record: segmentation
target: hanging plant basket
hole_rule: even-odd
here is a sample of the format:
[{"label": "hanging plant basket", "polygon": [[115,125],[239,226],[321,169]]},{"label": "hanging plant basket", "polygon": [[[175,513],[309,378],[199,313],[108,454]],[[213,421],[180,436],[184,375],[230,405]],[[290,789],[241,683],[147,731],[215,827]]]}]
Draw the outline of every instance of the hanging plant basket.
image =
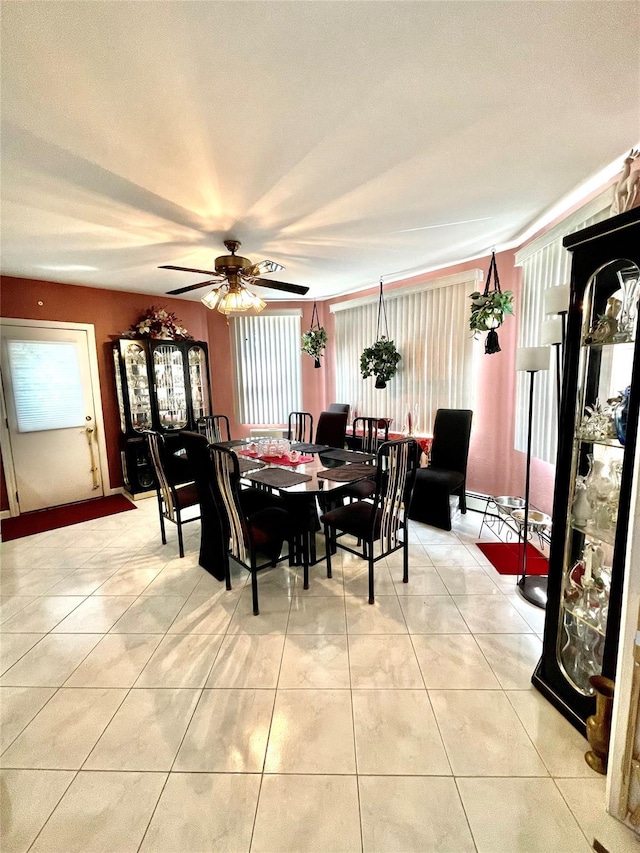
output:
[{"label": "hanging plant basket", "polygon": [[[507,314],[513,315],[513,293],[509,291],[501,292],[495,256],[493,251],[483,294],[477,291],[469,295],[472,301],[471,314],[469,324],[470,328],[476,335],[485,331],[489,333],[485,342],[485,354],[492,354],[501,351],[496,330],[501,326]],[[494,278],[494,288],[490,289],[492,274]]]},{"label": "hanging plant basket", "polygon": [[[386,383],[396,374],[401,356],[396,348],[393,340],[388,338],[388,326],[383,297],[383,283],[380,279],[380,291],[376,335],[376,341],[372,346],[365,348],[360,358],[360,370],[363,378],[375,376],[375,388],[382,389],[386,387]],[[380,335],[383,318],[386,334]]]},{"label": "hanging plant basket", "polygon": [[328,337],[325,328],[319,324],[319,320],[316,303],[314,302],[311,325],[310,329],[306,332],[302,334],[302,347],[301,351],[314,358],[314,367],[319,369],[321,365],[320,359],[323,355],[328,341]]}]

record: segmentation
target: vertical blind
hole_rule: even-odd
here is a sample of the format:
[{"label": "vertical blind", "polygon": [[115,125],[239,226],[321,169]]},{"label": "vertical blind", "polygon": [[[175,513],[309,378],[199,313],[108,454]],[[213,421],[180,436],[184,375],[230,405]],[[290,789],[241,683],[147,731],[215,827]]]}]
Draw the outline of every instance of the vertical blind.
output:
[{"label": "vertical blind", "polygon": [[[544,294],[547,289],[570,282],[571,255],[562,245],[563,236],[574,232],[600,221],[608,216],[607,196],[578,211],[563,221],[548,240],[541,240],[540,248],[535,248],[536,241],[528,248],[516,254],[516,265],[522,265],[522,291],[519,310],[519,347],[531,347],[540,345],[542,323],[546,318],[544,312]],[[554,354],[550,362],[550,369],[539,373],[535,376],[532,427],[532,455],[549,463],[556,463],[558,419],[555,385],[556,360]],[[529,377],[527,373],[517,373],[515,436],[515,448],[521,452],[527,451]]]},{"label": "vertical blind", "polygon": [[273,313],[232,317],[232,345],[234,354],[237,418],[240,423],[266,425],[287,423],[289,412],[301,409],[301,325],[300,312]]},{"label": "vertical blind", "polygon": [[376,300],[345,309],[336,305],[335,339],[337,372],[335,398],[352,406],[360,415],[393,418],[391,431],[407,431],[407,411],[412,411],[414,432],[431,433],[436,411],[439,407],[468,408],[472,406],[474,347],[473,337],[468,327],[469,302],[468,296],[476,287],[476,271],[470,271],[469,280],[446,285],[446,279],[439,280],[425,290],[385,296],[389,333],[402,357],[396,376],[389,381],[385,389],[374,389],[375,378],[362,379],[360,372],[360,357],[364,349],[374,343],[378,305]]}]

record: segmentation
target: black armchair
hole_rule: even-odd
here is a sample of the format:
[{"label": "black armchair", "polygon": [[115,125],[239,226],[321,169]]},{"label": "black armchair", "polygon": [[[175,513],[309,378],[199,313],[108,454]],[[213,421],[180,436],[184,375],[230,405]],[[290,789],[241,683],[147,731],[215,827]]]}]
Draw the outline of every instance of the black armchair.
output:
[{"label": "black armchair", "polygon": [[429,467],[418,470],[409,515],[411,519],[420,521],[445,530],[451,530],[451,516],[449,495],[458,495],[460,511],[466,514],[466,476],[473,411],[464,409],[438,409],[434,424],[434,432]]}]

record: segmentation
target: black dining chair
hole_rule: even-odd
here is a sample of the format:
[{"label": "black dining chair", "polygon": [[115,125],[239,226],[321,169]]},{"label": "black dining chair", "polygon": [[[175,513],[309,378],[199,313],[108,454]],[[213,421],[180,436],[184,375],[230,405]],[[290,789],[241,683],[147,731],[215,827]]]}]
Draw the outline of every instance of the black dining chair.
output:
[{"label": "black dining chair", "polygon": [[437,409],[434,425],[434,434],[431,450],[429,468],[418,469],[410,512],[410,518],[446,530],[451,530],[451,518],[450,495],[458,495],[460,512],[466,513],[466,477],[473,411],[465,409]]},{"label": "black dining chair", "polygon": [[[240,475],[237,455],[233,451],[218,445],[210,445],[209,449],[214,470],[216,498],[222,513],[223,523],[228,534],[230,555],[250,572],[251,578],[253,613],[259,615],[257,574],[260,570],[289,558],[294,546],[294,539],[297,533],[295,518],[284,509],[280,499],[260,489],[240,490]],[[308,558],[306,550],[302,548],[304,579],[304,588],[308,590]],[[284,541],[289,541],[289,554],[281,555]]]},{"label": "black dining chair", "polygon": [[336,448],[343,448],[345,443],[348,414],[347,412],[334,412],[322,411],[319,416],[316,432],[315,443],[319,445],[325,445]]},{"label": "black dining chair", "polygon": [[308,443],[312,443],[313,439],[313,416],[307,412],[290,412],[288,420],[288,432],[287,436],[290,441]]},{"label": "black dining chair", "polygon": [[231,441],[229,418],[225,415],[218,415],[210,415],[199,418],[196,425],[198,432],[206,436],[209,443],[218,443],[222,441]]},{"label": "black dining chair", "polygon": [[[365,453],[376,454],[381,443],[388,441],[389,427],[389,419],[383,419],[367,417],[356,417],[353,423],[353,438],[357,443],[358,449]],[[369,498],[375,493],[375,482],[371,480],[362,480],[344,488],[344,495],[355,500]]]},{"label": "black dining chair", "polygon": [[327,411],[331,412],[338,413],[346,413],[349,417],[350,408],[350,404],[336,403],[329,403]]},{"label": "black dining chair", "polygon": [[[381,444],[377,452],[377,471],[373,501],[362,500],[329,510],[321,515],[320,520],[324,527],[325,546],[328,578],[332,576],[331,553],[333,548],[340,548],[367,560],[369,576],[369,603],[374,604],[374,565],[381,559],[399,550],[403,551],[403,582],[408,583],[408,547],[407,510],[410,504],[415,478],[418,455],[417,445],[413,439],[406,438]],[[351,547],[339,539],[338,532],[353,535],[362,545],[362,550]]]},{"label": "black dining chair", "polygon": [[184,511],[199,507],[199,498],[197,489],[189,474],[189,480],[185,483],[180,461],[172,457],[164,436],[159,432],[152,430],[145,430],[149,453],[154,468],[162,543],[167,545],[165,519],[177,525],[180,558],[184,557],[184,546],[182,528],[185,523],[200,520],[200,514],[188,513],[183,516]]}]

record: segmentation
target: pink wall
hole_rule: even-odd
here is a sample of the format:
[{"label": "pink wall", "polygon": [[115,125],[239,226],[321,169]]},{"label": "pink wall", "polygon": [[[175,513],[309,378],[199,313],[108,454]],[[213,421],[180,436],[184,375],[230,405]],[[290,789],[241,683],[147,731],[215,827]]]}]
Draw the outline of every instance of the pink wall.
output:
[{"label": "pink wall", "polygon": [[[520,495],[524,494],[526,454],[514,450],[516,387],[515,354],[517,348],[519,305],[521,286],[521,269],[514,266],[514,251],[507,251],[496,256],[502,290],[513,290],[515,297],[514,317],[507,317],[499,333],[501,352],[491,355],[481,354],[475,395],[473,424],[468,473],[468,489],[479,493]],[[550,513],[552,509],[554,485],[555,467],[540,460],[532,459],[530,501],[541,510]],[[487,274],[490,259],[489,255],[477,259],[386,285],[387,291],[444,277],[465,271],[480,268]],[[347,301],[351,296],[326,301],[327,330],[331,340],[334,328],[334,315],[329,313],[329,305]],[[377,294],[377,287],[357,296]]]}]

